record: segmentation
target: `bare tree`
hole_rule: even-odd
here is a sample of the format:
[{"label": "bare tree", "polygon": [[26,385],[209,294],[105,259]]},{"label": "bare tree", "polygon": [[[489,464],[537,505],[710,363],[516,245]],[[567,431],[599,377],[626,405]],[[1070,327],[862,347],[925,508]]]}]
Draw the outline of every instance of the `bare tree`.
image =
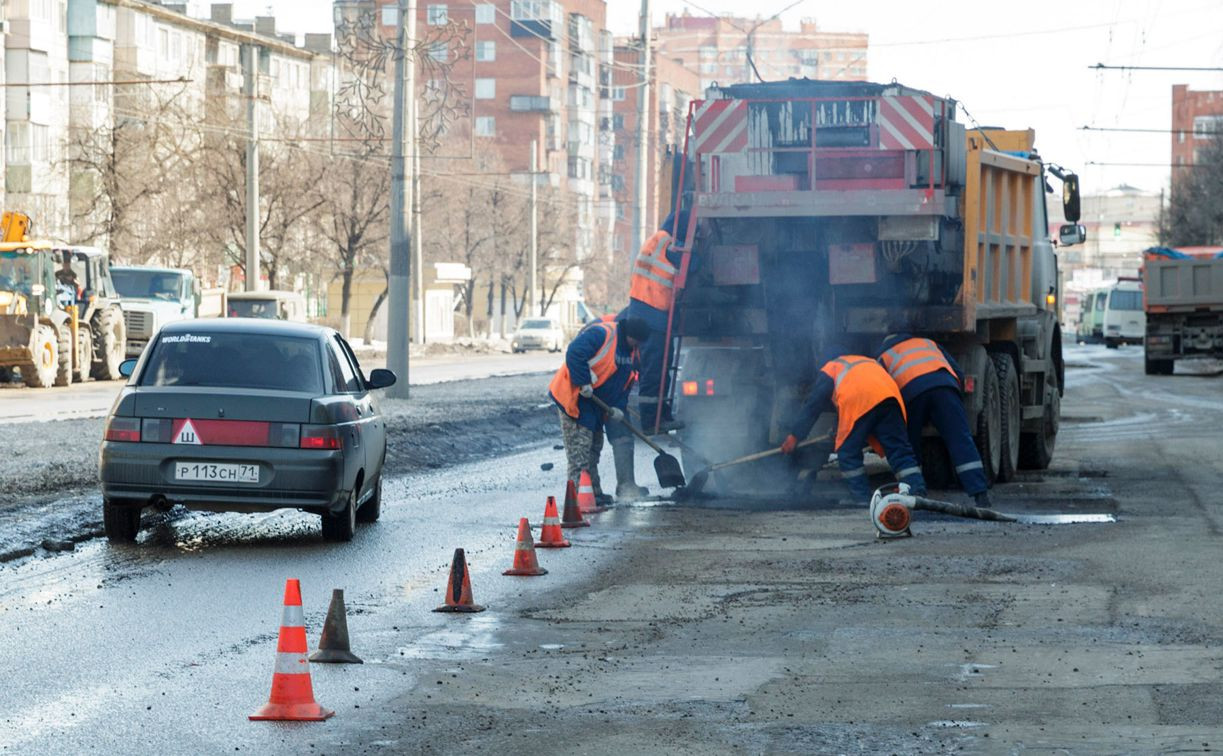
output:
[{"label": "bare tree", "polygon": [[[379,159],[373,146],[365,146],[363,156],[343,157],[337,155],[323,179],[321,195],[325,203],[320,214],[320,233],[329,244],[331,268],[341,281],[341,316],[344,334],[348,336],[351,326],[350,306],[353,280],[357,270],[378,264],[384,256],[386,242],[389,234],[389,206],[387,200],[390,178],[385,163]],[[370,318],[371,323],[379,305],[379,300]],[[367,326],[366,339],[370,333]]]},{"label": "bare tree", "polygon": [[1173,184],[1168,209],[1161,214],[1159,236],[1161,243],[1173,246],[1207,246],[1223,244],[1223,133],[1219,133],[1198,150],[1193,166],[1185,169],[1183,175],[1177,177]]}]

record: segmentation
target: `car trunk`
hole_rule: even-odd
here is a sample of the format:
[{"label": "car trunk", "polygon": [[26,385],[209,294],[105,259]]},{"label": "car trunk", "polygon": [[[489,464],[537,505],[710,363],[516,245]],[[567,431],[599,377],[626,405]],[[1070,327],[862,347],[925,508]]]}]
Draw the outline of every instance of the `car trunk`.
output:
[{"label": "car trunk", "polygon": [[135,416],[150,418],[190,418],[194,419],[294,423],[309,423],[312,401],[316,396],[308,393],[262,390],[245,388],[197,387],[152,387],[140,386],[135,392]]}]

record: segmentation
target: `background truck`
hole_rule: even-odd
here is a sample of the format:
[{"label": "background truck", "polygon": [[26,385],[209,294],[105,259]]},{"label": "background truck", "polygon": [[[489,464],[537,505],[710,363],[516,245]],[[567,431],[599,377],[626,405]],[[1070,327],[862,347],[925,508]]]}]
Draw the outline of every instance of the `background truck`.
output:
[{"label": "background truck", "polygon": [[50,242],[29,239],[29,218],[22,213],[6,212],[0,222],[0,353],[0,379],[9,380],[15,368],[28,387],[62,386],[91,377],[110,380],[120,378],[118,367],[124,358],[125,329],[116,294],[110,278],[107,256],[98,249],[83,247],[57,247]]},{"label": "background truck", "polygon": [[1169,375],[1173,373],[1175,361],[1190,358],[1223,358],[1223,247],[1185,247],[1180,249],[1152,248],[1145,251],[1142,275],[1146,318],[1145,339],[1145,372],[1149,375]]},{"label": "background truck", "polygon": [[127,266],[111,265],[111,275],[120,297],[127,334],[126,356],[138,357],[152,338],[166,323],[200,317],[222,317],[225,313],[225,293],[223,289],[202,290],[198,280],[190,270],[150,266]]},{"label": "background truck", "polygon": [[[1019,467],[1044,468],[1050,463],[1058,430],[1064,370],[1057,298],[1059,273],[1045,213],[1046,171],[1062,180],[1066,225],[1059,235],[1063,245],[1083,242],[1077,176],[1059,167],[1044,165],[1034,150],[1034,132],[968,128],[956,121],[957,102],[902,85],[794,80],[710,88],[708,98],[690,105],[687,141],[678,174],[679,206],[691,208],[689,228],[679,230],[683,253],[670,320],[667,365],[678,373],[672,389],[684,444],[710,461],[776,446],[814,379],[826,349],[873,355],[885,335],[901,332],[930,337],[952,351],[965,373],[965,404],[989,480],[1008,480]],[[930,436],[919,451],[931,486],[944,487],[954,479],[944,446]],[[725,487],[758,490],[781,478],[777,466],[734,467],[739,480],[722,480]],[[813,433],[821,433],[832,420],[826,417]]]}]

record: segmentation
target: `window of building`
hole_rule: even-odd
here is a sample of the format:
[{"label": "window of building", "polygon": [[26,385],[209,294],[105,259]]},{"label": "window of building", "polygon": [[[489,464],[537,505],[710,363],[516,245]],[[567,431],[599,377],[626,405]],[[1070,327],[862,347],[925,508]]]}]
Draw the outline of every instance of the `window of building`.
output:
[{"label": "window of building", "polygon": [[428,25],[444,25],[448,23],[448,7],[444,4],[428,5],[426,18]]},{"label": "window of building", "polygon": [[108,82],[106,83],[95,83],[94,88],[95,101],[99,103],[106,103],[110,102],[111,85],[108,83],[111,78],[110,74],[106,65],[102,64],[94,64],[94,82]]},{"label": "window of building", "polygon": [[1182,130],[1177,132],[1178,139],[1178,143],[1183,144],[1185,141],[1185,132]]},{"label": "window of building", "polygon": [[477,41],[475,48],[475,59],[479,62],[493,62],[496,58],[496,49],[494,41]]},{"label": "window of building", "polygon": [[1194,139],[1213,139],[1215,134],[1223,131],[1223,115],[1206,115],[1194,117]]},{"label": "window of building", "polygon": [[383,6],[381,10],[381,23],[385,26],[397,26],[399,21],[398,14],[398,6],[388,5],[390,6]]},{"label": "window of building", "polygon": [[42,21],[50,21],[52,17],[52,4],[51,0],[30,0],[29,5],[29,11],[31,20]]},{"label": "window of building", "polygon": [[613,250],[617,252],[624,250],[624,242],[623,235],[619,234],[615,234],[613,238]]},{"label": "window of building", "polygon": [[616,144],[613,148],[613,161],[617,162],[625,160],[625,149],[623,144]]},{"label": "window of building", "polygon": [[717,56],[717,49],[713,46],[701,46],[699,49],[699,57],[702,59],[715,59]]},{"label": "window of building", "polygon": [[619,131],[624,129],[624,118],[623,114],[613,114],[612,119],[612,126],[613,130]]},{"label": "window of building", "polygon": [[621,86],[622,87],[612,87],[611,92],[611,99],[614,101],[623,101],[626,97],[626,88]]},{"label": "window of building", "polygon": [[587,180],[591,178],[591,161],[585,158],[571,155],[568,159],[568,174],[569,178],[580,180]]},{"label": "window of building", "polygon": [[30,124],[30,149],[31,159],[34,161],[44,162],[50,160],[50,150],[49,127],[45,125]]},{"label": "window of building", "polygon": [[484,3],[486,4],[479,4],[475,6],[475,20],[477,24],[491,24],[496,22],[496,7],[492,4]]},{"label": "window of building", "polygon": [[169,33],[167,29],[159,28],[157,34],[158,44],[157,48],[159,57],[163,59],[167,59],[169,52]]},{"label": "window of building", "polygon": [[487,116],[482,116],[475,119],[475,132],[477,136],[486,137],[494,137],[496,134],[495,121],[495,117]]},{"label": "window of building", "polygon": [[493,99],[496,95],[496,79],[490,78],[478,78],[475,80],[474,95],[476,99]]},{"label": "window of building", "polygon": [[441,62],[447,62],[448,58],[448,43],[445,41],[436,41],[430,44],[429,50],[429,54],[432,59]]},{"label": "window of building", "polygon": [[9,164],[16,165],[24,165],[29,163],[29,123],[19,121],[10,123],[5,134],[6,159]]}]

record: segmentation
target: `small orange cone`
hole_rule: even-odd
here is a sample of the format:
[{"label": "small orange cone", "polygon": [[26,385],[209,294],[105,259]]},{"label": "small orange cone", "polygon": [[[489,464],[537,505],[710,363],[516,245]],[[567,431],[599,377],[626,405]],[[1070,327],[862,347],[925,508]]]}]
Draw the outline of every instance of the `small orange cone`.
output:
[{"label": "small orange cone", "polygon": [[513,567],[503,572],[504,575],[523,576],[538,576],[547,574],[547,570],[539,566],[535,552],[530,526],[527,517],[520,518],[514,556]]},{"label": "small orange cone", "polygon": [[277,655],[269,702],[248,717],[253,720],[321,721],[333,715],[334,711],[323,709],[314,699],[308,661],[306,657],[307,645],[299,579],[288,579],[286,583],[282,616],[277,648]]},{"label": "small orange cone", "polygon": [[554,496],[549,496],[547,499],[539,543],[535,545],[539,548],[560,548],[572,546],[564,537]]},{"label": "small orange cone", "polygon": [[607,509],[598,505],[595,497],[592,480],[587,470],[581,470],[577,491],[577,500],[579,508],[583,515],[601,512]]},{"label": "small orange cone", "polygon": [[566,482],[566,491],[561,526],[563,528],[586,527],[591,524],[585,521],[577,502],[577,498],[576,487],[571,479]]},{"label": "small orange cone", "polygon": [[454,553],[446,593],[445,603],[432,611],[436,612],[457,613],[472,613],[484,611],[485,607],[474,603],[464,549],[458,548]]}]

